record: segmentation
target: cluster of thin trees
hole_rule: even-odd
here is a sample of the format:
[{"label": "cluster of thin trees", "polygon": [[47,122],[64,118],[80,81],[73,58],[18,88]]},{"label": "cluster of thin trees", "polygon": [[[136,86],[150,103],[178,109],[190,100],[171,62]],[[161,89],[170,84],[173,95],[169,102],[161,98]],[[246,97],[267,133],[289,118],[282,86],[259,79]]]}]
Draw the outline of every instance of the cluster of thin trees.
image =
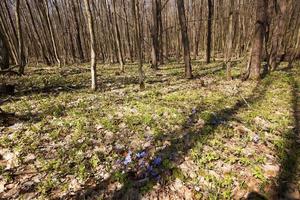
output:
[{"label": "cluster of thin trees", "polygon": [[87,62],[91,59],[92,88],[96,90],[96,62],[109,63],[119,63],[121,72],[125,72],[125,63],[138,61],[140,84],[142,88],[144,77],[142,66],[145,61],[150,62],[154,69],[173,59],[179,60],[183,59],[185,63],[185,78],[192,78],[191,58],[196,59],[204,58],[208,64],[212,59],[223,59],[227,67],[227,78],[231,80],[231,68],[233,59],[247,56],[249,61],[247,67],[245,78],[259,79],[261,71],[261,61],[266,61],[269,70],[275,70],[283,57],[287,58],[290,62],[299,56],[300,24],[300,0],[295,0],[83,0],[0,0],[0,67],[6,71],[10,63],[19,67],[19,73],[23,75],[26,62],[39,62],[51,65],[55,64],[60,65]]}]

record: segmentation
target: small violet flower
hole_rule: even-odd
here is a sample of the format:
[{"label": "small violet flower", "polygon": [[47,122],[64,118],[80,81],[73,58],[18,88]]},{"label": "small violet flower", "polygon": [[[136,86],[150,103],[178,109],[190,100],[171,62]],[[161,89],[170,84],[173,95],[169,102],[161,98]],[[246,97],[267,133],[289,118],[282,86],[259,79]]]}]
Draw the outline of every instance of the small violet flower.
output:
[{"label": "small violet flower", "polygon": [[258,135],[256,133],[253,138],[253,141],[256,143],[258,143],[259,139],[260,139]]},{"label": "small violet flower", "polygon": [[153,170],[153,168],[150,164],[147,168],[147,172],[151,173]]},{"label": "small violet flower", "polygon": [[136,154],[136,156],[139,160],[140,159],[146,156],[146,152],[144,151],[141,152]]},{"label": "small violet flower", "polygon": [[127,165],[132,162],[132,160],[131,156],[132,152],[130,151],[129,151],[123,163],[126,165]]},{"label": "small violet flower", "polygon": [[150,172],[152,173],[150,173],[152,177],[158,177],[159,175],[159,173],[154,170],[152,171]]},{"label": "small violet flower", "polygon": [[153,160],[153,164],[156,166],[160,165],[162,162],[162,158],[158,156],[159,157],[157,157]]},{"label": "small violet flower", "polygon": [[194,107],[192,110],[192,115],[195,115],[197,113],[197,109]]}]

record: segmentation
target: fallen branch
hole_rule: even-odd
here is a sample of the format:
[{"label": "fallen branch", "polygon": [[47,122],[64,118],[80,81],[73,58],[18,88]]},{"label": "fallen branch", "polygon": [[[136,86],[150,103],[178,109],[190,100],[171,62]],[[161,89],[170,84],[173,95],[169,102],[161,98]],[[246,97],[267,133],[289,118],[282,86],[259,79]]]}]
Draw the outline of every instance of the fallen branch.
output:
[{"label": "fallen branch", "polygon": [[[0,99],[0,106],[8,102],[11,102],[12,100],[12,98],[10,97],[6,99]],[[3,111],[0,107],[0,114],[9,115],[14,115],[14,113],[10,113]]]},{"label": "fallen branch", "polygon": [[0,106],[7,102],[12,100],[10,97],[6,99],[0,99]]},{"label": "fallen branch", "polygon": [[18,72],[13,70],[14,69],[20,67],[19,65],[15,65],[7,69],[1,70],[0,69],[0,74],[4,74],[11,73],[18,75],[20,75]]},{"label": "fallen branch", "polygon": [[251,108],[251,107],[246,100],[241,94],[240,96],[249,108]]}]

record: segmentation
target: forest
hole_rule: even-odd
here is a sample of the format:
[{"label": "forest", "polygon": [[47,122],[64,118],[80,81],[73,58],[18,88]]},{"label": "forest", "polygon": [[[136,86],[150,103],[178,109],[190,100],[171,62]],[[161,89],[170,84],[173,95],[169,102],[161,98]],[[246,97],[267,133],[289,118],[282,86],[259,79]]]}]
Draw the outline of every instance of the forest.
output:
[{"label": "forest", "polygon": [[208,199],[249,199],[294,200],[300,198],[300,0],[0,0],[0,199],[101,199],[164,200],[183,199],[187,200]]}]

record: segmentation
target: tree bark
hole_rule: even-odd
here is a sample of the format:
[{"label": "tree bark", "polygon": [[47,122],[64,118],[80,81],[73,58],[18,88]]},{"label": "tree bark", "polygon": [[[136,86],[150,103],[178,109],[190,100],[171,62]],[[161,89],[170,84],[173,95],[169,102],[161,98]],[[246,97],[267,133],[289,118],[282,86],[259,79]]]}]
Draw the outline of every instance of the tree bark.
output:
[{"label": "tree bark", "polygon": [[9,54],[7,44],[5,41],[4,35],[0,32],[0,68],[1,70],[8,69],[9,67]]},{"label": "tree bark", "polygon": [[158,22],[159,33],[158,48],[159,51],[158,58],[161,66],[162,65],[164,64],[164,57],[163,40],[163,25],[162,12],[162,8],[163,10],[161,0],[158,0],[157,8]]},{"label": "tree bark", "polygon": [[90,43],[91,61],[91,79],[92,81],[91,88],[94,92],[97,88],[97,80],[96,67],[96,63],[95,56],[96,58],[95,49],[95,38],[93,22],[93,17],[91,13],[91,9],[89,4],[90,2],[90,0],[84,0],[86,13],[87,18],[88,22],[88,25],[90,37]]},{"label": "tree bark", "polygon": [[210,63],[211,61],[211,54],[212,32],[212,25],[213,15],[214,3],[213,1],[215,0],[208,0],[208,13],[207,30],[207,39],[206,56],[206,63]]},{"label": "tree bark", "polygon": [[289,0],[280,0],[279,3],[278,15],[277,17],[276,24],[272,38],[271,50],[270,55],[269,64],[272,71],[276,70],[280,62],[277,58],[279,53],[281,42],[282,42],[285,31],[285,22],[287,11],[288,3],[287,1]]},{"label": "tree bark", "polygon": [[152,59],[152,65],[153,69],[157,70],[158,68],[159,50],[159,30],[158,12],[158,0],[152,0],[152,25],[151,29],[152,45],[151,57]]},{"label": "tree bark", "polygon": [[227,43],[227,50],[225,54],[226,56],[226,70],[227,80],[232,80],[231,72],[232,60],[232,50],[234,34],[233,22],[233,18],[234,14],[233,15],[234,4],[234,0],[230,0],[229,11],[229,21],[228,26]]},{"label": "tree bark", "polygon": [[75,22],[76,32],[76,40],[79,56],[81,62],[84,60],[84,56],[82,44],[82,40],[80,32],[81,28],[80,27],[78,16],[76,9],[76,5],[74,4],[76,4],[75,0],[72,0],[72,8]]},{"label": "tree bark", "polygon": [[187,29],[187,24],[186,20],[185,11],[184,1],[182,0],[177,0],[177,4],[179,20],[181,31],[182,44],[184,49],[184,54],[185,70],[185,74],[186,78],[190,79],[193,77],[192,72],[191,60],[190,55],[190,47],[188,34]]},{"label": "tree bark", "polygon": [[115,38],[117,47],[119,63],[120,64],[120,68],[121,72],[124,72],[125,71],[124,66],[124,61],[122,51],[122,47],[121,43],[120,34],[118,23],[116,9],[116,0],[113,0],[113,8],[114,14],[113,12],[114,20],[114,24]]},{"label": "tree bark", "polygon": [[34,18],[33,13],[29,4],[28,0],[25,0],[25,1],[27,8],[29,11],[30,18],[32,22],[34,32],[37,36],[37,38],[38,42],[37,40],[38,45],[41,49],[42,53],[42,55],[47,64],[50,65],[50,61],[48,57],[47,56],[44,46],[42,44],[42,40],[38,30],[36,22]]},{"label": "tree bark", "polygon": [[138,66],[139,80],[140,90],[144,90],[145,89],[144,78],[143,65],[142,46],[141,30],[140,17],[139,5],[139,1],[133,0],[132,1],[132,11],[134,23],[134,29],[136,44],[137,53],[138,57]]},{"label": "tree bark", "polygon": [[57,62],[60,68],[61,64],[60,58],[58,54],[58,50],[55,39],[54,34],[53,28],[52,25],[50,18],[48,3],[48,1],[47,0],[43,0],[45,8],[46,9],[45,12],[47,22],[47,26],[50,34],[52,44],[54,52],[54,55]]},{"label": "tree bark", "polygon": [[17,63],[18,65],[19,60],[18,62],[18,54],[15,46],[4,24],[4,21],[1,15],[0,16],[0,30],[2,31],[4,39],[5,38],[6,38],[8,45],[8,47],[10,54],[12,58],[16,65]]},{"label": "tree bark", "polygon": [[249,74],[249,79],[257,80],[260,79],[260,72],[262,56],[263,48],[263,42],[265,35],[266,30],[267,14],[267,0],[256,0],[256,19],[254,36],[252,44],[252,48],[250,57]]},{"label": "tree bark", "polygon": [[22,30],[20,14],[20,0],[16,0],[16,27],[18,43],[18,48],[19,70],[19,74],[24,74],[25,66],[26,64],[24,50],[24,44]]},{"label": "tree bark", "polygon": [[124,14],[125,16],[125,33],[127,41],[127,50],[129,53],[130,61],[133,62],[133,51],[132,47],[131,40],[129,32],[129,28],[128,17],[126,5],[124,1],[125,0],[122,0]]}]

